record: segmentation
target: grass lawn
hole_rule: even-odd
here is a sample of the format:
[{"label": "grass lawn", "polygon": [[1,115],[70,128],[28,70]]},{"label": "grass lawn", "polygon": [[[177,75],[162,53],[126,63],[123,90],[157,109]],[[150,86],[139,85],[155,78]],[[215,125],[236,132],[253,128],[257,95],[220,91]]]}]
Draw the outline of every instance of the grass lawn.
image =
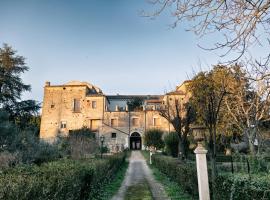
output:
[{"label": "grass lawn", "polygon": [[166,175],[162,173],[156,168],[152,165],[151,166],[149,162],[149,158],[150,156],[149,151],[141,151],[147,161],[147,163],[152,170],[154,176],[156,180],[160,182],[163,185],[168,197],[174,200],[192,200],[192,197],[188,194],[183,191],[179,185],[175,182],[170,180]]}]

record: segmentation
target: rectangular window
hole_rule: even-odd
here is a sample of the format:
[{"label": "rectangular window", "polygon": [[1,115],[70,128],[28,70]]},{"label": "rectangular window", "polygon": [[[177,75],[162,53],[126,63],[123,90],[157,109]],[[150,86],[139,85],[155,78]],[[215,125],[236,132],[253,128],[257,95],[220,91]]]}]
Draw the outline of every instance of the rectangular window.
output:
[{"label": "rectangular window", "polygon": [[111,135],[112,136],[110,137],[115,139],[117,134],[116,133],[112,133]]},{"label": "rectangular window", "polygon": [[153,122],[154,124],[154,126],[161,126],[161,119],[159,118],[154,118]]},{"label": "rectangular window", "polygon": [[97,107],[97,102],[96,101],[92,101],[92,109],[96,109]]},{"label": "rectangular window", "polygon": [[61,121],[60,128],[63,129],[67,127],[66,125],[67,125],[65,121]]},{"label": "rectangular window", "polygon": [[111,126],[113,127],[117,127],[117,119],[111,119]]},{"label": "rectangular window", "polygon": [[74,99],[73,104],[73,111],[76,112],[80,112],[80,99]]},{"label": "rectangular window", "polygon": [[132,126],[139,126],[139,118],[132,118]]}]

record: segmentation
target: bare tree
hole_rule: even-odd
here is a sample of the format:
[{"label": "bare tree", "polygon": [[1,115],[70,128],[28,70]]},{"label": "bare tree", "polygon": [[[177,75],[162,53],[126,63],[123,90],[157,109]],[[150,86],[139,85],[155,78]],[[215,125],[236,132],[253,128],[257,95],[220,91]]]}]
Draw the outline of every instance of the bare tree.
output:
[{"label": "bare tree", "polygon": [[270,75],[268,67],[264,65],[260,65],[259,63],[253,63],[253,68],[244,70],[243,67],[237,66],[235,67],[234,71],[236,79],[237,80],[234,85],[231,85],[230,92],[231,94],[225,98],[225,104],[227,108],[229,113],[234,121],[234,123],[245,135],[248,139],[248,143],[250,151],[253,155],[255,153],[254,146],[255,139],[258,141],[258,131],[261,124],[265,122],[270,121]]},{"label": "bare tree", "polygon": [[149,14],[143,12],[143,16],[149,16],[154,17],[159,15],[169,8],[175,20],[172,26],[175,27],[181,22],[187,21],[190,25],[188,29],[201,37],[209,34],[219,32],[223,38],[218,42],[216,42],[211,48],[201,47],[205,49],[212,50],[222,49],[224,51],[221,57],[233,52],[239,54],[231,61],[236,61],[244,55],[252,45],[257,44],[261,45],[269,40],[270,20],[270,14],[269,10],[270,6],[270,0],[234,0],[230,1],[226,0],[147,0],[158,8],[155,11]]},{"label": "bare tree", "polygon": [[179,152],[179,157],[181,156],[182,159],[185,159],[187,157],[188,145],[188,141],[187,137],[190,130],[190,126],[192,122],[194,122],[195,118],[195,114],[194,110],[191,106],[190,104],[181,102],[179,98],[174,98],[170,101],[168,100],[166,104],[167,104],[167,108],[159,111],[159,114],[167,120],[174,128],[177,133],[179,140],[179,144],[178,148]]}]

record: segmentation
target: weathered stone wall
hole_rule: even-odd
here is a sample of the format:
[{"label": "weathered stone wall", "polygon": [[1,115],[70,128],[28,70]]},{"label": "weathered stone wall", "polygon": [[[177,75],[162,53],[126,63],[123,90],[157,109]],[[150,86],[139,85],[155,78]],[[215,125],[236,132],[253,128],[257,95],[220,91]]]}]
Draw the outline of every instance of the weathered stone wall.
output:
[{"label": "weathered stone wall", "polygon": [[[143,145],[144,135],[145,131],[155,128],[164,130],[165,131],[173,130],[172,126],[169,127],[168,121],[160,116],[158,111],[139,111],[137,112],[105,112],[104,117],[104,121],[103,125],[99,128],[99,134],[105,135],[105,142],[112,150],[116,146],[120,146],[129,147],[129,138],[128,136],[135,132],[139,133],[142,138],[142,143]],[[154,126],[154,118],[160,118],[160,126]],[[115,119],[118,121],[116,127],[111,127],[111,119]],[[137,117],[139,123],[134,125],[132,119]],[[116,133],[117,137],[112,139],[112,133]]]},{"label": "weathered stone wall", "polygon": [[[86,92],[87,88],[86,86],[45,86],[44,91],[44,97],[42,109],[42,115],[40,131],[40,137],[44,139],[48,139],[56,137],[58,133],[67,134],[69,130],[79,129],[85,126],[90,127],[90,119],[102,119],[103,115],[105,100],[104,96],[100,95],[86,96]],[[74,111],[74,99],[79,99],[80,109],[79,111]],[[92,107],[92,101],[96,101],[96,107],[94,110]],[[66,127],[61,129],[61,122],[66,123]]]},{"label": "weathered stone wall", "polygon": [[[113,151],[117,149],[125,148],[129,147],[129,135],[135,132],[139,133],[142,136],[142,145],[145,131],[155,128],[161,129],[165,131],[174,131],[173,126],[164,118],[160,116],[159,111],[155,110],[146,110],[130,112],[128,111],[108,111],[109,103],[105,95],[103,95],[100,89],[87,83],[73,82],[74,84],[69,84],[57,86],[51,86],[47,83],[44,89],[44,98],[42,110],[42,114],[40,132],[40,138],[49,140],[50,139],[55,139],[58,133],[66,135],[71,130],[79,129],[85,126],[97,132],[97,136],[105,135],[105,144]],[[171,104],[177,99],[182,105],[186,102],[188,97],[185,93],[180,93],[176,91],[176,93],[169,94],[164,96],[163,102],[165,105],[169,103]],[[74,98],[79,106],[79,110],[74,109]],[[112,133],[116,133],[116,138],[112,137]],[[94,89],[99,92],[94,93]],[[113,119],[115,124],[111,124]],[[136,120],[136,124],[132,123]],[[177,89],[180,90],[181,86]]]}]

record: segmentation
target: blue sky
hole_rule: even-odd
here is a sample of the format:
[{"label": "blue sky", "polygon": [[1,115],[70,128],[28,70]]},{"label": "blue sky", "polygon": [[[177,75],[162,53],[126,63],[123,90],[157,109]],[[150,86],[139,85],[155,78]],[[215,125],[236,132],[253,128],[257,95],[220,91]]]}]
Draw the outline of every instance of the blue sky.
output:
[{"label": "blue sky", "polygon": [[61,84],[73,80],[86,81],[98,86],[107,94],[162,94],[178,85],[192,75],[194,70],[198,72],[200,63],[203,67],[207,67],[218,62],[219,58],[215,52],[205,51],[197,47],[198,39],[194,34],[184,31],[184,24],[172,30],[169,25],[173,22],[173,18],[165,14],[154,20],[140,16],[139,12],[143,9],[150,11],[154,8],[144,0],[26,0],[0,0],[0,43],[7,43],[17,50],[19,54],[25,57],[30,70],[23,75],[22,79],[33,87],[31,93],[24,94],[24,98],[29,98],[42,101],[43,95],[43,88],[45,81],[49,81],[53,84]]}]

